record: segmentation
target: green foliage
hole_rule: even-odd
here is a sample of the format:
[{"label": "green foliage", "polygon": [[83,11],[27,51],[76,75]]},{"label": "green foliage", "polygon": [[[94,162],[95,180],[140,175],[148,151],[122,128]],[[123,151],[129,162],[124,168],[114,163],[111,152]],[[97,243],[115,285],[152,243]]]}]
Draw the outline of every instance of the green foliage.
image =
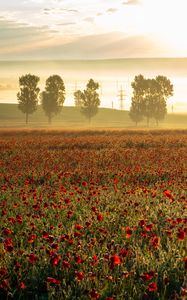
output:
[{"label": "green foliage", "polygon": [[167,112],[166,101],[169,97],[173,95],[173,86],[168,78],[164,76],[157,76],[156,79],[145,79],[141,74],[137,76],[136,75],[134,80],[131,85],[133,89],[133,94],[131,106],[130,111],[130,115],[131,119],[137,123],[141,121],[145,116],[147,120],[147,125],[149,125],[149,119],[154,118],[157,123],[164,118]]},{"label": "green foliage", "polygon": [[82,92],[80,90],[76,90],[74,93],[75,105],[77,107],[81,107],[82,105]]},{"label": "green foliage", "polygon": [[42,92],[41,95],[42,106],[44,110],[46,115],[48,118],[48,122],[51,123],[52,116],[55,114],[58,114],[61,110],[62,107],[65,100],[65,87],[64,83],[62,79],[59,75],[52,75],[46,80],[46,84],[45,91]]},{"label": "green foliage", "polygon": [[82,104],[81,111],[89,121],[90,122],[92,117],[97,114],[100,103],[99,94],[95,91],[99,88],[99,84],[92,79],[90,79],[87,84],[86,88],[87,89],[83,91],[85,92],[81,92],[81,100]]},{"label": "green foliage", "polygon": [[28,74],[21,76],[19,79],[20,92],[17,93],[18,104],[18,108],[24,113],[26,114],[26,123],[28,123],[28,115],[33,113],[37,108],[38,100],[38,95],[40,90],[37,86],[40,79],[40,78],[34,75]]}]

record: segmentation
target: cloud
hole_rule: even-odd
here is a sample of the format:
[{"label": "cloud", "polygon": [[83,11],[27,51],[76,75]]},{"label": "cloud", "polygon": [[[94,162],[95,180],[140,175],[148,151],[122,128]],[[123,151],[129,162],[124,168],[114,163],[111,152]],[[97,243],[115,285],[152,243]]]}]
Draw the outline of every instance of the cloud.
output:
[{"label": "cloud", "polygon": [[46,26],[39,27],[35,27],[29,26],[23,23],[18,23],[13,21],[9,21],[0,19],[0,41],[1,39],[0,55],[6,56],[6,53],[13,53],[18,50],[18,52],[21,48],[26,49],[24,48],[34,47],[35,44],[40,44],[50,40],[52,35],[52,31],[50,35],[50,29]]},{"label": "cloud", "polygon": [[89,17],[82,19],[87,22],[92,23],[94,22],[94,18],[92,17]]},{"label": "cloud", "polygon": [[114,13],[119,10],[116,8],[110,8],[106,10],[108,11],[106,12],[110,13]]},{"label": "cloud", "polygon": [[57,24],[59,26],[65,26],[76,25],[76,22],[66,22]]},{"label": "cloud", "polygon": [[140,0],[127,0],[122,3],[124,5],[139,5],[140,4]]},{"label": "cloud", "polygon": [[[130,37],[122,33],[116,32],[111,33],[94,35],[77,38],[75,41],[64,44],[54,45],[41,46],[41,45],[31,49],[21,49],[19,53],[16,53],[16,59],[71,59],[107,59],[114,58],[137,57],[146,57],[161,56],[165,54],[164,46],[158,46],[159,43],[154,42],[153,40],[146,36],[132,36]],[[13,52],[11,57],[13,59]]]}]

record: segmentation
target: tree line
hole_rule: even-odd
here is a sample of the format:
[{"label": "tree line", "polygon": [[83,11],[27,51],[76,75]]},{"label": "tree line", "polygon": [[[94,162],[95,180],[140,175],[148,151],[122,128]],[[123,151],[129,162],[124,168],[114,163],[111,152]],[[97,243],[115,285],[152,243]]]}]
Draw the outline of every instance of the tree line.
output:
[{"label": "tree line", "polygon": [[[173,95],[173,86],[168,78],[164,76],[158,76],[154,79],[147,79],[141,74],[137,76],[136,75],[131,85],[133,89],[133,93],[129,115],[132,120],[137,124],[145,118],[146,118],[148,126],[151,118],[155,119],[157,123],[165,117],[167,110],[166,102],[169,97]],[[39,100],[48,119],[48,122],[51,123],[53,117],[60,112],[65,100],[65,87],[63,79],[58,75],[51,75],[46,81],[44,91],[40,92],[40,88],[38,86],[40,79],[38,76],[27,74],[19,77],[19,84],[20,90],[17,94],[18,104],[18,108],[26,115],[26,123],[27,125],[29,115],[36,111]],[[97,114],[100,104],[99,93],[97,92],[99,88],[99,84],[92,79],[90,79],[87,84],[85,90],[77,90],[74,92],[75,106],[80,107],[81,112],[88,120],[90,122],[93,116]]]}]

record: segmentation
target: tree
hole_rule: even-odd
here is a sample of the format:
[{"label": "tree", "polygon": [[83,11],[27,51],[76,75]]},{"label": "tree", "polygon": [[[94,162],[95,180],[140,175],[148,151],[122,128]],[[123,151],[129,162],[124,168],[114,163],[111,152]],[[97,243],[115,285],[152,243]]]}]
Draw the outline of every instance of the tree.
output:
[{"label": "tree", "polygon": [[158,123],[158,121],[163,120],[167,112],[167,108],[166,101],[167,101],[169,97],[173,96],[173,86],[168,78],[164,76],[159,75],[156,77],[156,81],[158,85],[158,92],[157,105],[155,111],[154,117],[156,121],[157,125]]},{"label": "tree", "polygon": [[166,101],[169,97],[173,95],[173,86],[168,78],[164,76],[157,76],[156,79],[145,79],[141,74],[137,76],[136,75],[134,80],[131,85],[133,89],[133,94],[130,112],[130,116],[133,121],[137,122],[146,117],[147,121],[147,126],[149,126],[149,122],[151,118],[155,118],[157,125],[159,120],[162,120],[167,112]]},{"label": "tree", "polygon": [[130,110],[129,115],[133,122],[134,121],[136,124],[137,127],[138,122],[142,121],[143,117],[144,117],[143,112],[143,100],[146,88],[146,80],[143,75],[139,74],[141,75],[135,76],[134,80],[131,84],[131,85],[133,89],[133,95]]},{"label": "tree", "polygon": [[52,118],[54,114],[58,114],[60,112],[65,100],[65,87],[64,83],[62,79],[59,75],[51,75],[46,81],[45,92],[44,90],[41,94],[41,98],[42,106],[44,110],[46,115],[48,118],[48,122],[51,123]]},{"label": "tree", "polygon": [[82,92],[79,90],[78,90],[74,92],[75,106],[77,107],[81,107],[82,105]]},{"label": "tree", "polygon": [[38,95],[40,90],[37,85],[40,79],[40,78],[34,75],[28,74],[21,76],[19,79],[20,92],[17,93],[18,104],[18,108],[24,113],[26,114],[26,124],[28,124],[28,118],[29,114],[31,114],[37,109],[38,99]]},{"label": "tree", "polygon": [[97,114],[100,103],[99,94],[95,91],[99,88],[99,84],[92,79],[90,79],[87,84],[86,88],[87,89],[82,92],[81,93],[81,103],[82,101],[81,111],[89,121],[89,123],[91,122],[91,118],[95,115]]},{"label": "tree", "polygon": [[143,117],[141,109],[141,106],[137,98],[135,97],[132,98],[132,99],[129,115],[133,122],[134,121],[136,123],[136,127],[141,120],[142,122]]}]

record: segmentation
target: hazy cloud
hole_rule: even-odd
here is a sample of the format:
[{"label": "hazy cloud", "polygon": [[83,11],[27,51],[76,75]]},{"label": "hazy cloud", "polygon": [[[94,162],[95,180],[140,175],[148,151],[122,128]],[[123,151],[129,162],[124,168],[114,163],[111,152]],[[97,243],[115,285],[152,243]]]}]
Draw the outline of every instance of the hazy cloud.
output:
[{"label": "hazy cloud", "polygon": [[94,18],[92,17],[89,17],[82,19],[87,22],[92,23],[94,22]]},{"label": "hazy cloud", "polygon": [[140,4],[140,0],[127,0],[122,3],[124,5],[139,5]]},{"label": "hazy cloud", "polygon": [[160,55],[164,51],[156,43],[146,36],[135,36],[129,37],[122,33],[115,32],[113,33],[93,35],[77,38],[75,41],[64,44],[58,45],[54,45],[43,47],[36,47],[31,49],[25,50],[20,50],[20,53],[16,53],[16,58],[37,59],[99,59],[115,58],[136,57],[152,57]]},{"label": "hazy cloud", "polygon": [[4,51],[14,52],[16,48],[28,46],[29,44],[33,45],[36,42],[46,41],[46,40],[50,39],[50,31],[48,27],[47,26],[37,27],[32,27],[27,25],[23,23],[18,23],[11,21],[4,20],[0,20],[0,37],[1,43],[0,54],[4,53]]},{"label": "hazy cloud", "polygon": [[59,26],[64,26],[75,25],[77,23],[75,22],[66,22],[57,24]]},{"label": "hazy cloud", "polygon": [[114,13],[119,10],[116,8],[110,8],[106,10],[108,11],[106,12],[110,13]]}]

